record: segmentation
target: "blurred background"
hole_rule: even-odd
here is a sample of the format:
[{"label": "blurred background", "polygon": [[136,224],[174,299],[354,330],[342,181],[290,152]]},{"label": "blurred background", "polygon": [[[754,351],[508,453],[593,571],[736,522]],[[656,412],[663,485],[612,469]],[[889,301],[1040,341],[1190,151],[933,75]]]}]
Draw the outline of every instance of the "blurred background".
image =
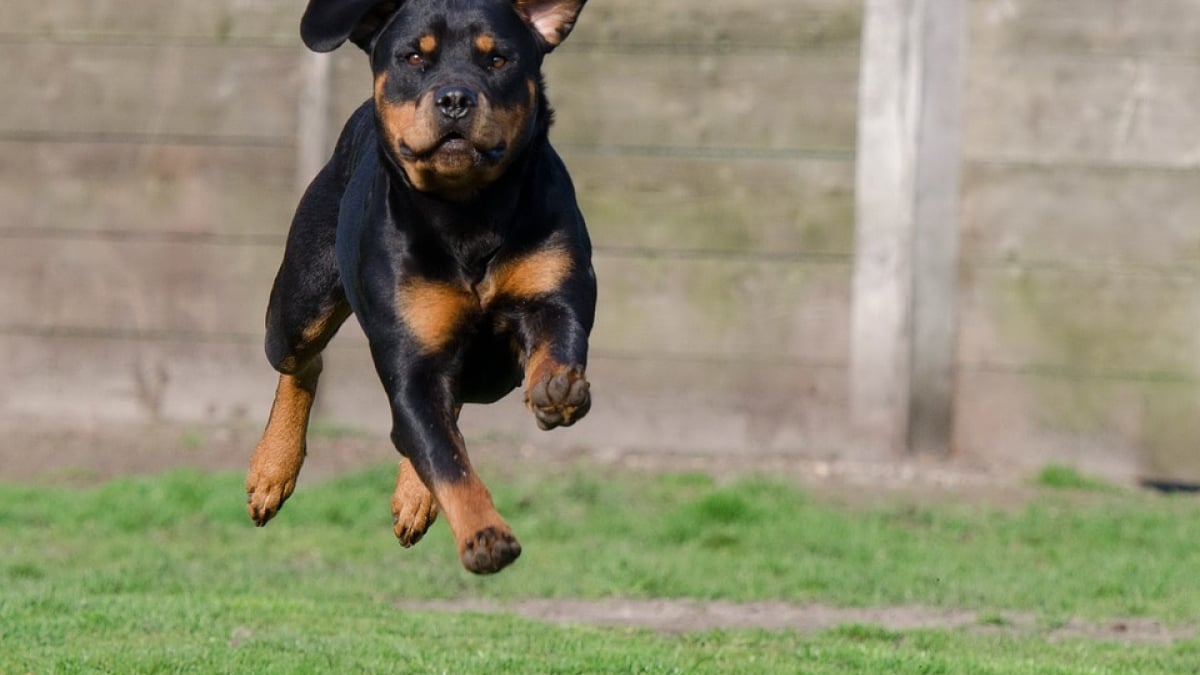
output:
[{"label": "blurred background", "polygon": [[[591,415],[572,430],[541,434],[517,397],[463,413],[468,442],[633,455],[768,457],[801,463],[944,462],[998,472],[1060,462],[1109,476],[1200,480],[1200,44],[1200,16],[1191,0],[975,0],[932,5],[831,0],[591,0],[571,38],[546,61],[550,100],[559,113],[551,138],[570,167],[595,245],[601,296],[590,367],[595,400]],[[308,55],[298,40],[301,0],[213,0],[194,4],[132,0],[9,0],[0,16],[0,427],[0,475],[107,462],[141,452],[150,467],[202,456],[240,466],[265,422],[276,380],[261,349],[264,307],[295,202],[347,116],[371,91],[366,57],[350,45],[329,56]],[[358,327],[349,321],[329,350],[314,430],[323,439],[366,438],[371,462],[389,458],[387,408]]]}]

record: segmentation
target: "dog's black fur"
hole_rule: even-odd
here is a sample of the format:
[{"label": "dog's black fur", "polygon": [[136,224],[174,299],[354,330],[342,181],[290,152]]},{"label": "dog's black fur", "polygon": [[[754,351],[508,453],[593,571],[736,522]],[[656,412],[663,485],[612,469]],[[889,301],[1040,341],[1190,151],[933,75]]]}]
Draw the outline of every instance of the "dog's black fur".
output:
[{"label": "dog's black fur", "polygon": [[520,548],[470,464],[456,420],[463,402],[493,402],[525,381],[525,399],[542,429],[571,424],[588,412],[591,397],[584,371],[596,297],[590,243],[568,173],[547,139],[552,115],[543,91],[542,58],[567,36],[586,0],[311,0],[300,25],[303,41],[315,51],[330,51],[348,39],[369,54],[375,93],[346,122],[331,159],[310,185],[297,208],[267,312],[266,356],[281,375],[268,426],[253,458],[246,485],[251,517],[262,526],[291,494],[305,451],[307,421],[321,368],[320,353],[351,312],[359,319],[392,409],[392,441],[403,456],[393,499],[396,535],[405,546],[417,542],[440,511],[447,515],[464,567],[479,574],[498,571],[519,556]]}]

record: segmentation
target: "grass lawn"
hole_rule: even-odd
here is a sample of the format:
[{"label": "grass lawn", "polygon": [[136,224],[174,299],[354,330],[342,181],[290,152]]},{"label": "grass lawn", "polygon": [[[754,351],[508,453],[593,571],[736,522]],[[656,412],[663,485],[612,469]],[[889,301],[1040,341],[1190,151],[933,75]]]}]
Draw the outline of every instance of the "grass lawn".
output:
[{"label": "grass lawn", "polygon": [[[1200,639],[1190,638],[1167,644],[1129,644],[1103,639],[1048,639],[1049,631],[1069,620],[1155,619],[1172,626],[1194,627],[1200,614],[1200,502],[1058,480],[1021,507],[949,501],[925,505],[900,496],[854,507],[766,478],[719,484],[699,474],[644,474],[586,467],[490,481],[500,509],[523,542],[524,554],[514,566],[494,577],[474,577],[459,567],[446,527],[441,521],[415,549],[401,549],[390,536],[391,466],[316,485],[303,485],[268,528],[253,529],[244,512],[240,475],[185,472],[117,480],[95,487],[0,485],[0,673],[41,672],[649,672],[1200,673]],[[1035,615],[1043,631],[1006,631],[998,617],[971,628],[888,631],[877,626],[849,625],[813,634],[740,630],[668,635],[640,629],[554,626],[503,614],[400,611],[400,600],[479,597],[497,599],[622,597],[775,600],[848,606],[916,605],[975,610],[993,618],[1014,610]]]}]

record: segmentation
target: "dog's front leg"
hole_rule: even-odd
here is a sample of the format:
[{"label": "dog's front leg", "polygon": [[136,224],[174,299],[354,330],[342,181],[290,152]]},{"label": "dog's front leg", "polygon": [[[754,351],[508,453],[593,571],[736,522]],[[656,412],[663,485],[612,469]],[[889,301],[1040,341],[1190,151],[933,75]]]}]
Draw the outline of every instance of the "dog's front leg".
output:
[{"label": "dog's front leg", "polygon": [[566,285],[559,293],[527,306],[519,318],[518,338],[525,374],[525,403],[534,413],[538,426],[543,430],[572,425],[588,412],[591,405],[590,386],[585,376],[588,347],[588,336],[593,319],[595,296],[594,281],[587,275],[576,283]]},{"label": "dog's front leg", "polygon": [[473,468],[456,421],[458,408],[452,394],[452,383],[445,370],[428,363],[417,363],[398,369],[392,377],[385,377],[393,414],[392,439],[398,451],[407,457],[420,480],[431,492],[441,513],[445,516],[457,543],[461,564],[472,573],[485,574],[497,572],[515,560],[522,552],[519,543],[494,506],[490,493]]}]

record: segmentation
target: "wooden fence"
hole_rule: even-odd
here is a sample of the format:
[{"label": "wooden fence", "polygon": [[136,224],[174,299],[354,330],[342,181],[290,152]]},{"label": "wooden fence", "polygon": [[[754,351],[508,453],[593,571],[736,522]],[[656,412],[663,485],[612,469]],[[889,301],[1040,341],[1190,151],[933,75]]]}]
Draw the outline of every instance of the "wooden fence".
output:
[{"label": "wooden fence", "polygon": [[[552,138],[571,168],[597,249],[601,302],[593,343],[594,410],[573,430],[541,436],[515,398],[464,413],[468,433],[605,448],[714,452],[746,451],[847,458],[875,456],[851,426],[852,319],[856,154],[863,3],[846,0],[760,0],[756,2],[591,0],[570,40],[547,60],[550,96],[559,114]],[[328,118],[310,105],[323,80],[295,36],[302,2],[226,0],[187,4],[114,0],[14,1],[0,21],[0,380],[0,418],[79,426],[147,421],[258,425],[264,420],[275,381],[260,352],[263,308],[313,137],[313,124],[334,128],[370,91],[364,56],[348,47],[331,58]],[[1103,469],[1200,474],[1192,449],[1200,440],[1200,121],[1200,18],[1188,0],[1069,0],[974,0],[967,4],[954,324],[949,448],[959,457],[1001,463],[1072,461]],[[330,349],[320,415],[343,424],[382,432],[389,418],[360,336],[349,324]]]}]

